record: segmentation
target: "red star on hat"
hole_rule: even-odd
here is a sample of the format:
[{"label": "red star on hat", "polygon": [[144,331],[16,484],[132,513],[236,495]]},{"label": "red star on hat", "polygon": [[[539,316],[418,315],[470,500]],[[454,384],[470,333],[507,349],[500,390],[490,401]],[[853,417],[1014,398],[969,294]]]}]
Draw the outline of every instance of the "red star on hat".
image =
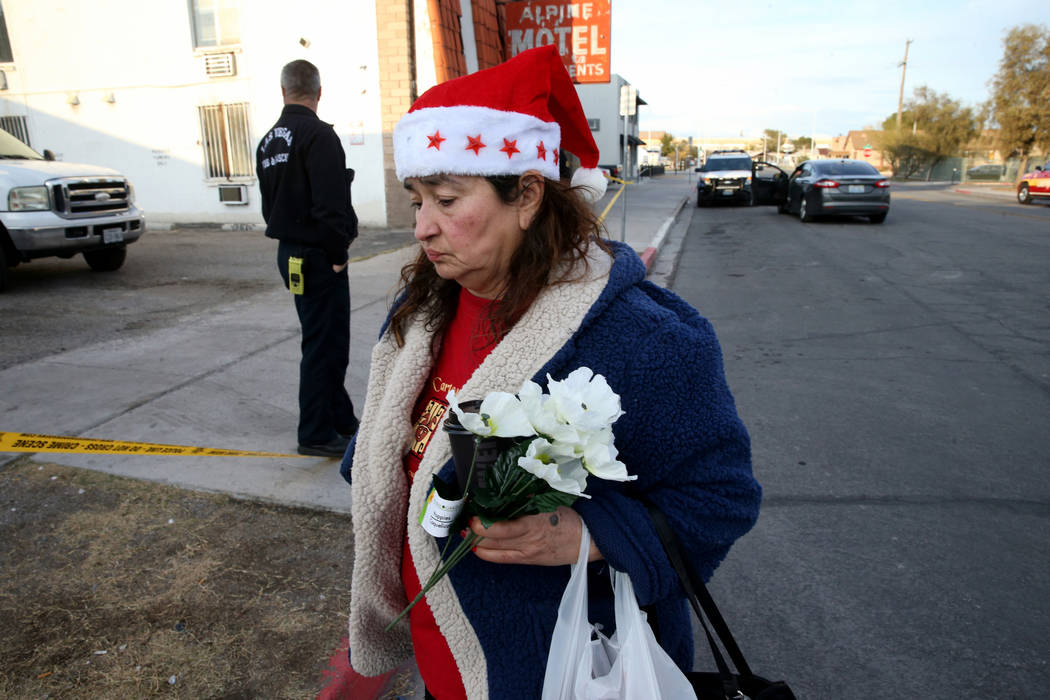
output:
[{"label": "red star on hat", "polygon": [[481,149],[487,147],[481,140],[481,135],[479,134],[476,136],[467,136],[469,142],[465,149],[466,150],[474,150],[475,155],[479,155]]},{"label": "red star on hat", "polygon": [[546,149],[543,142],[541,140],[537,147],[537,155],[541,160],[546,160]]},{"label": "red star on hat", "polygon": [[447,138],[441,137],[439,129],[432,135],[428,135],[429,143],[427,148],[435,148],[436,150],[440,150],[441,144]]},{"label": "red star on hat", "polygon": [[508,159],[512,157],[514,153],[519,153],[520,151],[516,146],[516,140],[509,140],[504,137],[504,146],[499,150],[507,154]]}]

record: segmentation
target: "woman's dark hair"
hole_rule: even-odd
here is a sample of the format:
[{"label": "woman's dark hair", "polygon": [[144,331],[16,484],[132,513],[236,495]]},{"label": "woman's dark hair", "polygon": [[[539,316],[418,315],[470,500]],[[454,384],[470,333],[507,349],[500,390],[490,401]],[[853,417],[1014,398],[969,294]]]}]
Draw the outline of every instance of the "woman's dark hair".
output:
[{"label": "woman's dark hair", "polygon": [[[546,179],[542,200],[521,244],[511,258],[508,274],[497,303],[491,305],[489,321],[493,334],[488,343],[498,342],[529,307],[545,286],[576,280],[587,271],[586,257],[592,243],[609,253],[608,248],[601,239],[602,224],[575,188],[558,181]],[[403,346],[408,322],[418,313],[434,336],[434,351],[455,315],[460,285],[437,275],[434,265],[421,250],[416,259],[403,267],[398,297],[404,296],[392,315],[389,326],[399,346]],[[521,175],[485,177],[504,204],[513,204],[522,194]]]}]

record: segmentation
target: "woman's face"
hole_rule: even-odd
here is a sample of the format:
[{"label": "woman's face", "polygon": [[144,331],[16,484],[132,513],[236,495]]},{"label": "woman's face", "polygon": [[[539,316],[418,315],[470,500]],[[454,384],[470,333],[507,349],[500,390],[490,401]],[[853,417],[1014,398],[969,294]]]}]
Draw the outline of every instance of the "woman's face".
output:
[{"label": "woman's face", "polygon": [[523,240],[524,230],[532,216],[523,217],[523,197],[511,204],[504,203],[490,183],[481,176],[438,175],[418,178],[406,178],[404,185],[410,193],[412,204],[416,211],[415,236],[440,277],[455,281],[479,297],[492,299],[500,294],[507,277],[511,258]]}]

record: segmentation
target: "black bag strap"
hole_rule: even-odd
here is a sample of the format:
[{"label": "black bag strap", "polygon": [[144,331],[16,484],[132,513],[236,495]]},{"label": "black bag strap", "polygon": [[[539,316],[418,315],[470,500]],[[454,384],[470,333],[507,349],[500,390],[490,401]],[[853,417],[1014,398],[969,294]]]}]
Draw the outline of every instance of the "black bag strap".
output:
[{"label": "black bag strap", "polygon": [[753,675],[729,628],[702,579],[697,573],[691,563],[683,555],[683,549],[677,534],[659,508],[648,499],[643,497],[642,501],[646,506],[665,551],[679,578],[682,587],[688,598],[708,637],[720,673],[724,678],[728,671],[723,673],[724,662],[710,633],[707,629],[701,609],[710,621],[738,672],[745,676]]}]

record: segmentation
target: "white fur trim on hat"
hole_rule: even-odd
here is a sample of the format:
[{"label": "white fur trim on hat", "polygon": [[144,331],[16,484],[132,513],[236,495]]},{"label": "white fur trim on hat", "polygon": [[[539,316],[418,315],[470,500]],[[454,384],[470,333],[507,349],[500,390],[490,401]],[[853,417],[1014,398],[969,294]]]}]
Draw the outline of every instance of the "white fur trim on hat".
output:
[{"label": "white fur trim on hat", "polygon": [[607,179],[599,168],[585,168],[581,167],[576,169],[571,178],[571,186],[584,188],[581,194],[591,203],[597,202],[605,194],[607,187]]},{"label": "white fur trim on hat", "polygon": [[466,175],[517,175],[533,169],[552,179],[559,179],[558,155],[561,139],[561,129],[557,122],[547,122],[530,115],[476,106],[434,107],[414,110],[403,116],[394,129],[394,153],[397,178],[401,181],[408,177],[420,177],[439,174]]}]

